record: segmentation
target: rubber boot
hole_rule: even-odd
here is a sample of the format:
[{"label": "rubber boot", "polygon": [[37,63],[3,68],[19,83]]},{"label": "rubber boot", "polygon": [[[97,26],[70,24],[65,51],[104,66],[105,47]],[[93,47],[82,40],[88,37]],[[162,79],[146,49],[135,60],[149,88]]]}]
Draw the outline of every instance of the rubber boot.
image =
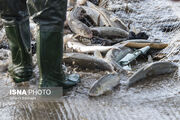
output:
[{"label": "rubber boot", "polygon": [[30,80],[31,77],[33,72],[32,68],[32,64],[31,47],[31,43],[30,45],[31,40],[30,35],[29,20],[23,20],[21,21],[16,22],[14,21],[4,21],[5,28],[10,48],[12,55],[12,62],[10,66],[9,64],[8,70],[15,83],[24,82]]},{"label": "rubber boot", "polygon": [[37,37],[37,57],[40,74],[40,81],[39,86],[40,88],[47,87],[60,87],[67,88],[71,87],[75,85],[79,82],[79,76],[76,76],[70,78],[73,78],[74,79],[69,79],[70,77],[66,76],[65,75],[62,69],[62,65],[63,49],[63,31],[61,30],[57,30],[59,29],[59,25],[57,28],[52,26],[50,28],[49,26],[47,27],[40,26]]}]

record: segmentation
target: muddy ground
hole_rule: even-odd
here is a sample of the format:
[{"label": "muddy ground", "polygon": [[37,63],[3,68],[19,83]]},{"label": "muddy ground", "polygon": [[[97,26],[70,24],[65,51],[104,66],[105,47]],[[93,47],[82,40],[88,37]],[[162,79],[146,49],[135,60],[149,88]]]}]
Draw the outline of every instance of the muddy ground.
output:
[{"label": "muddy ground", "polygon": [[[137,83],[128,89],[125,88],[120,85],[112,91],[112,93],[96,98],[92,98],[88,97],[87,93],[91,85],[99,78],[103,75],[109,72],[99,71],[101,70],[89,71],[86,72],[78,70],[79,71],[74,70],[69,72],[78,72],[81,76],[81,80],[82,82],[72,89],[62,98],[56,102],[29,102],[13,101],[15,102],[2,101],[0,105],[0,115],[2,120],[72,120],[180,120],[180,84],[179,73],[178,71],[174,73],[167,75],[163,75],[151,78],[146,79]],[[179,65],[179,41],[180,35],[178,27],[170,32],[163,32],[162,28],[167,25],[173,25],[178,24],[180,20],[173,10],[171,5],[165,0],[126,0],[130,4],[131,12],[127,13],[125,9],[121,8],[122,4],[125,0],[113,0],[108,2],[107,9],[110,10],[120,17],[127,25],[130,21],[132,26],[133,26],[137,29],[144,31],[150,36],[148,40],[157,41],[161,41],[167,43],[169,43],[169,47],[164,50],[160,51],[160,53],[167,53],[167,57],[162,60],[167,61],[171,61],[175,62]],[[2,46],[0,50],[0,58],[2,66],[7,66],[10,54],[8,49],[7,49],[2,41],[6,41],[6,36],[2,37],[4,32],[1,28],[0,36],[1,40],[0,43]],[[1,87],[5,86],[9,87],[13,87],[14,85],[9,76],[6,69],[1,67],[0,82]],[[145,56],[144,58],[135,62],[134,67],[139,68],[143,65],[148,64],[147,59]],[[34,69],[35,75],[34,79],[31,80],[31,86],[35,85],[35,84],[38,79],[38,70],[36,64]],[[72,70],[75,68],[71,68]]]}]

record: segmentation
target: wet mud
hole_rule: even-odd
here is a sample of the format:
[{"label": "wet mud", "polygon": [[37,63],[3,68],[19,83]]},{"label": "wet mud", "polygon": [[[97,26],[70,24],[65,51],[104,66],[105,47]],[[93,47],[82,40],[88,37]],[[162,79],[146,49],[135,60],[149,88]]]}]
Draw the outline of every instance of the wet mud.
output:
[{"label": "wet mud", "polygon": [[[121,84],[114,89],[111,93],[98,97],[89,97],[87,94],[91,85],[99,78],[108,73],[103,71],[97,70],[89,71],[91,70],[82,70],[77,67],[68,67],[67,73],[76,72],[80,74],[82,82],[65,94],[65,96],[55,102],[40,102],[30,101],[26,102],[18,101],[0,101],[0,112],[1,120],[180,120],[180,81],[179,77],[180,73],[178,70],[174,73],[165,75],[161,75],[142,80],[138,82],[129,88]],[[170,44],[168,47],[156,54],[165,54],[168,56],[162,59],[162,61],[171,61],[179,64],[180,53],[179,55],[180,44],[179,41],[180,35],[177,27],[171,31],[165,32],[161,29],[163,25],[173,25],[180,22],[179,17],[174,12],[171,5],[165,0],[128,0],[131,12],[127,12],[127,10],[117,6],[122,6],[122,0],[113,0],[108,2],[107,8],[118,15],[127,24],[130,22],[136,28],[146,32],[149,36],[148,40],[165,42]],[[7,71],[7,66],[1,63],[0,67],[4,69],[0,73],[0,87],[6,86],[14,88],[14,84],[10,78]],[[8,64],[8,59],[10,54],[8,49],[2,48],[0,51],[0,61]],[[133,73],[142,66],[148,63],[148,59],[144,58],[139,61],[138,60],[133,65]],[[34,79],[31,80],[30,86],[34,86],[37,82],[38,78],[38,71],[35,56],[33,56],[35,65],[34,72]],[[4,32],[0,32],[0,39],[2,34]],[[4,92],[1,89],[0,92]]]}]

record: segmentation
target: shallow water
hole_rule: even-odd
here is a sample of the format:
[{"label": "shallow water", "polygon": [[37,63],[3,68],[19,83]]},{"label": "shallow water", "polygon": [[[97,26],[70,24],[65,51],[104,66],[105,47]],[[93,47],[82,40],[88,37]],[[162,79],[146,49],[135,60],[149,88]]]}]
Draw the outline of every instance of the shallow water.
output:
[{"label": "shallow water", "polygon": [[[114,89],[112,93],[95,98],[88,97],[87,94],[90,86],[99,78],[104,74],[107,74],[102,71],[86,72],[78,71],[81,75],[82,81],[77,87],[75,87],[70,91],[62,98],[56,102],[25,102],[17,101],[11,102],[5,101],[1,101],[0,108],[0,115],[2,120],[180,120],[180,84],[179,73],[178,71],[169,75],[163,75],[146,79],[138,82],[131,87],[127,89],[126,87],[121,85]],[[165,0],[129,0],[133,12],[127,14],[124,9],[120,9],[114,10],[116,5],[121,5],[122,0],[114,0],[112,3],[111,0],[106,8],[112,10],[127,23],[130,19],[132,21],[132,25],[148,33],[150,36],[149,40],[156,41],[160,41],[173,44],[171,46],[161,52],[169,50],[169,57],[163,60],[173,61],[179,64],[179,38],[178,29],[171,32],[165,33],[160,30],[160,26],[178,23],[179,19],[177,15],[173,10],[171,5]],[[14,84],[9,77],[8,73],[6,71],[0,73],[0,86],[6,86],[13,87]],[[4,55],[4,51],[0,49],[1,57],[3,62],[8,59],[9,54]],[[35,75],[35,80],[38,79],[38,70],[36,65],[36,69],[34,69]],[[142,64],[135,66],[139,69]],[[143,64],[148,64],[145,59]],[[113,9],[111,8],[112,4],[114,5]]]}]

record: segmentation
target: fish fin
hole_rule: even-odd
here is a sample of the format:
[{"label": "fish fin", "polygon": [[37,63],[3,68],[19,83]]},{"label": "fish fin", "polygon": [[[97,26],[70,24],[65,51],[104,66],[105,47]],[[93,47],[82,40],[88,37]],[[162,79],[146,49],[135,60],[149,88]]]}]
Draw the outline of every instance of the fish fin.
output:
[{"label": "fish fin", "polygon": [[94,56],[98,58],[103,58],[101,52],[96,50],[95,52],[94,50]]}]

